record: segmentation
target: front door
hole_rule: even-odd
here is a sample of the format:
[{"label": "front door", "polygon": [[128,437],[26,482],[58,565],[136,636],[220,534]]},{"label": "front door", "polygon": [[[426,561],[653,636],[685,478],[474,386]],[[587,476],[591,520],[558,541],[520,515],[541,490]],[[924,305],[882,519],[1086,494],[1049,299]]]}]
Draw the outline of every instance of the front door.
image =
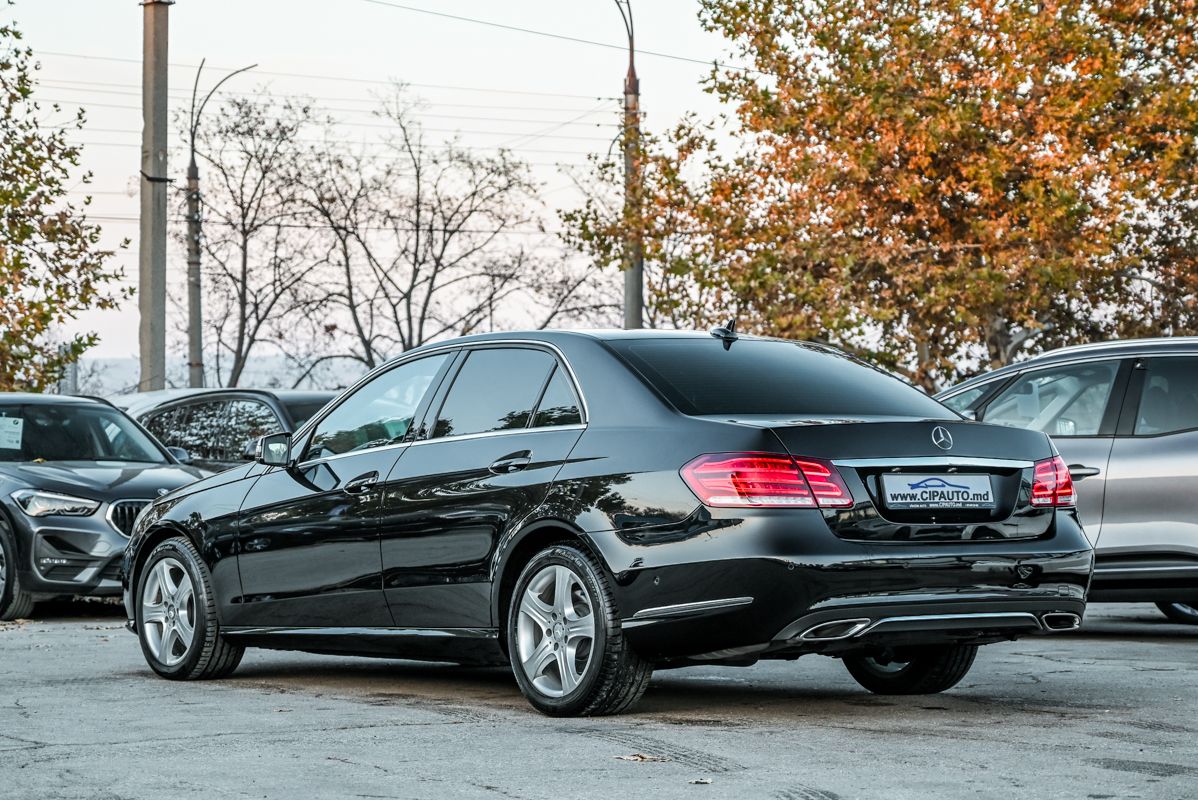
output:
[{"label": "front door", "polygon": [[396,625],[404,628],[494,627],[491,606],[491,568],[497,548],[533,514],[544,501],[552,481],[582,433],[582,410],[569,374],[549,350],[510,346],[477,348],[469,351],[448,389],[428,437],[411,445],[388,477],[383,497],[382,544],[385,593]]},{"label": "front door", "polygon": [[402,453],[412,429],[451,361],[452,355],[439,353],[377,373],[318,420],[310,434],[293,445],[299,461],[293,468],[273,468],[257,480],[244,501],[239,523],[239,566],[243,595],[241,604],[226,624],[277,627],[351,627],[390,626],[391,619],[382,594],[378,522],[381,483]]},{"label": "front door", "polygon": [[1112,451],[1109,483],[1100,556],[1180,556],[1198,559],[1198,357],[1158,357],[1138,360],[1129,394],[1128,409]]},{"label": "front door", "polygon": [[1094,545],[1102,533],[1109,461],[1127,373],[1125,363],[1118,359],[1046,367],[1025,372],[991,399],[979,417],[988,423],[1039,430],[1049,434],[1074,478],[1079,515],[1087,536]]}]

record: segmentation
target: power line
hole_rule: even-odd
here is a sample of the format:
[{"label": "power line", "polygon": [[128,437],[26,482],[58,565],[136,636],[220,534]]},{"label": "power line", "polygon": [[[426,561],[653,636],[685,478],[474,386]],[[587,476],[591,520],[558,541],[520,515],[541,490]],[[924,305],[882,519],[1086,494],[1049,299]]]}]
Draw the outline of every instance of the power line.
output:
[{"label": "power line", "polygon": [[[485,87],[472,87],[456,85],[407,82],[400,81],[402,85],[415,87],[456,91],[580,99],[596,101],[618,99],[608,96],[548,92],[531,90],[502,89]],[[271,76],[383,86],[394,86],[396,81],[389,81],[341,76],[319,75],[255,69],[254,74]],[[142,61],[135,59],[44,50],[38,52],[39,56],[44,55],[140,65]],[[175,62],[168,65],[176,68],[194,70],[198,65]],[[228,72],[234,71],[228,68],[212,67],[216,69]]]},{"label": "power line", "polygon": [[[132,83],[58,79],[41,77],[37,84],[67,91],[92,91],[110,94],[119,94],[131,96],[141,96],[140,86]],[[525,111],[538,111],[568,113],[577,113],[586,110],[582,108],[558,106],[531,106],[515,104],[460,103],[452,102],[434,101],[422,96],[416,102],[417,106],[427,105],[434,107]],[[324,95],[312,95],[304,92],[303,98],[315,100],[329,100],[352,103],[368,103],[377,106],[380,102],[379,96],[366,98]],[[253,97],[262,96],[262,91],[243,91],[226,89],[221,92],[222,96],[229,95]],[[122,92],[88,88],[75,88],[80,87],[116,87],[132,90]],[[173,95],[186,99],[190,95],[184,90],[170,90]],[[600,98],[608,102],[617,102],[617,98]],[[359,109],[339,109],[358,113]],[[335,108],[321,106],[328,110],[340,110]]]},{"label": "power line", "polygon": [[[497,229],[466,229],[438,227],[362,226],[359,230],[382,232],[417,233],[456,233],[490,235],[512,234],[558,236],[566,231],[552,230],[509,228]],[[286,223],[274,223],[261,227],[304,230],[343,230],[343,227],[324,224]],[[86,221],[134,223],[139,221],[138,217],[130,216],[85,214]],[[205,224],[212,224],[227,227],[236,227],[231,223],[220,219],[205,218]],[[184,217],[172,217],[173,222],[186,222]]]},{"label": "power line", "polygon": [[[609,43],[545,31],[536,30],[517,26],[410,6],[384,0],[361,0],[370,4],[490,27],[558,40],[627,52],[627,46]],[[638,48],[635,53],[684,62],[737,70],[746,72],[746,68],[722,64],[715,60],[706,60]]]}]

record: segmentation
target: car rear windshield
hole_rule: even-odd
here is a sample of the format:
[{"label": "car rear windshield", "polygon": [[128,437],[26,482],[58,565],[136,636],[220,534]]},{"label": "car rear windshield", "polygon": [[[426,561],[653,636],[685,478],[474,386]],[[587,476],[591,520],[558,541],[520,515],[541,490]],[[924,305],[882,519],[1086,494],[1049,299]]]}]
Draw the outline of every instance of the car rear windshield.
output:
[{"label": "car rear windshield", "polygon": [[850,357],[812,345],[780,341],[736,340],[727,349],[719,339],[634,339],[609,341],[610,346],[681,412],[690,415],[742,415],[753,414],[795,417],[825,417],[888,416],[949,419],[958,417],[936,401],[902,381]]},{"label": "car rear windshield", "polygon": [[77,403],[36,403],[32,404],[0,404],[0,462],[96,461],[100,460],[163,463],[167,460],[154,442],[124,414],[108,406]]}]

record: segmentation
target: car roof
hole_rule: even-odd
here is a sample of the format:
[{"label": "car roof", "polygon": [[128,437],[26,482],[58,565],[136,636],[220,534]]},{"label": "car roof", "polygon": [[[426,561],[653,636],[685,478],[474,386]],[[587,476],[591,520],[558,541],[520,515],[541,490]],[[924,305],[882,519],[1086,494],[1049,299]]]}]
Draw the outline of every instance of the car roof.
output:
[{"label": "car roof", "polygon": [[93,397],[70,395],[11,392],[0,392],[0,403],[63,405],[71,404],[80,405],[108,405],[105,401]]},{"label": "car roof", "polygon": [[995,370],[982,373],[952,386],[935,396],[939,397],[958,392],[991,380],[1032,368],[1067,362],[1178,353],[1198,353],[1198,336],[1114,340],[1082,344],[1055,349],[1025,360],[1010,364]]},{"label": "car roof", "polygon": [[177,400],[208,395],[245,394],[254,394],[274,397],[284,403],[295,401],[327,401],[336,395],[336,391],[326,390],[267,389],[234,387],[213,387],[211,388],[189,388],[158,390],[117,395],[109,398],[113,404],[130,412],[141,412]]}]

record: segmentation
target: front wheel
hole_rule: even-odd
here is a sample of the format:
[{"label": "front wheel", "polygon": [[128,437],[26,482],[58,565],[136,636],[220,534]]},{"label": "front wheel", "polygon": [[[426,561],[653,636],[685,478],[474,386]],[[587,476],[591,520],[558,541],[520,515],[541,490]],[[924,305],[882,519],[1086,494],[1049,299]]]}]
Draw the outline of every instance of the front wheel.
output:
[{"label": "front wheel", "polygon": [[843,663],[858,683],[873,693],[889,695],[909,695],[938,693],[953,687],[967,674],[973,663],[977,652],[977,645],[938,645],[888,649],[869,655],[846,656]]},{"label": "front wheel", "polygon": [[508,650],[516,680],[529,702],[542,713],[554,716],[596,715],[616,714],[628,708],[643,695],[652,673],[652,665],[633,652],[625,640],[609,584],[602,568],[591,555],[574,546],[562,544],[550,547],[537,554],[522,571],[510,600],[507,627]]},{"label": "front wheel", "polygon": [[15,536],[0,511],[0,621],[7,621],[28,617],[34,607],[34,596],[22,590],[18,572],[18,550]]},{"label": "front wheel", "polygon": [[165,540],[153,549],[139,573],[136,596],[136,626],[143,653],[149,666],[161,677],[178,680],[219,678],[229,675],[240,662],[245,649],[227,641],[220,633],[209,570],[192,543],[182,536]]},{"label": "front wheel", "polygon": [[1198,601],[1191,603],[1157,603],[1157,608],[1168,618],[1175,623],[1198,625]]}]

